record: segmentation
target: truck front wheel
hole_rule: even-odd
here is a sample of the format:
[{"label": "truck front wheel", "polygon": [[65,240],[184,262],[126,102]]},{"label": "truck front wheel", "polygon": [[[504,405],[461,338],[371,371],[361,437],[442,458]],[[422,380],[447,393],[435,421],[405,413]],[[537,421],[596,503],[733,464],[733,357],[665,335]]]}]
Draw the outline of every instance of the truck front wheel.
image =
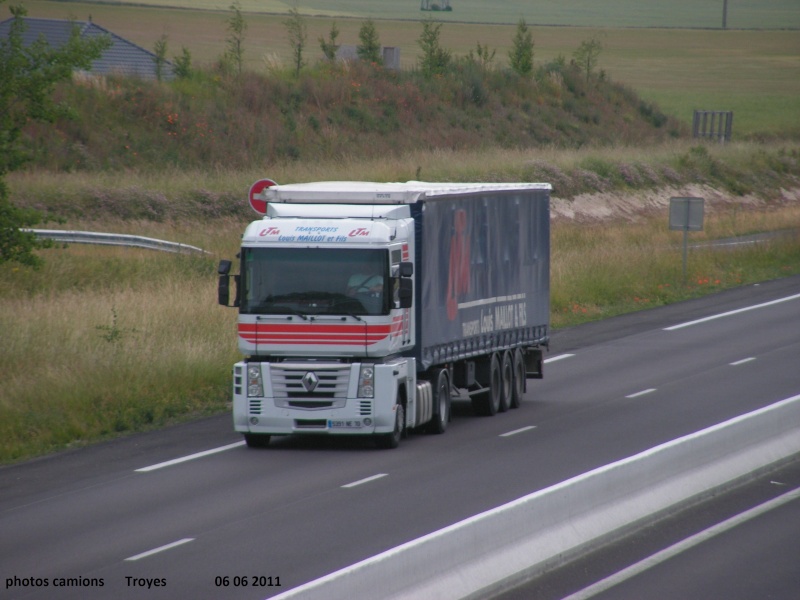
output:
[{"label": "truck front wheel", "polygon": [[244,436],[246,444],[249,448],[264,448],[268,446],[270,441],[270,435],[263,434],[245,433]]},{"label": "truck front wheel", "polygon": [[395,423],[393,431],[389,434],[382,434],[377,439],[377,443],[380,448],[387,449],[393,449],[398,447],[404,431],[405,419],[403,404],[397,404],[395,408]]}]

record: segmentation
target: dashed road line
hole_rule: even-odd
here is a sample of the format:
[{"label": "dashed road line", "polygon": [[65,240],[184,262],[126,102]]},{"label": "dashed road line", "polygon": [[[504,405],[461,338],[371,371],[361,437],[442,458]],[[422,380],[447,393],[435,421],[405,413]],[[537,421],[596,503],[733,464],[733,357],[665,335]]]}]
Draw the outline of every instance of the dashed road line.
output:
[{"label": "dashed road line", "polygon": [[141,559],[185,544],[194,541],[194,538],[185,538],[148,551],[147,551],[125,559],[125,561],[137,561]]},{"label": "dashed road line", "polygon": [[222,452],[245,445],[246,441],[241,441],[235,443],[185,456],[135,470],[135,472],[149,472],[174,465]]},{"label": "dashed road line", "polygon": [[650,388],[625,396],[625,398],[632,399],[640,397],[654,392],[657,391],[656,388]]},{"label": "dashed road line", "polygon": [[546,363],[550,363],[558,361],[569,358],[575,356],[575,354],[571,354],[567,353],[546,359],[542,362]]},{"label": "dashed road line", "polygon": [[515,430],[504,433],[499,435],[499,437],[508,437],[524,432],[535,429],[537,427],[535,426],[526,426]]},{"label": "dashed road line", "polygon": [[343,488],[351,488],[373,481],[387,476],[389,474],[381,473],[347,484],[340,486]]},{"label": "dashed road line", "polygon": [[731,367],[732,366],[737,366],[753,361],[757,360],[756,359],[755,357],[750,357],[737,361],[729,363]]}]

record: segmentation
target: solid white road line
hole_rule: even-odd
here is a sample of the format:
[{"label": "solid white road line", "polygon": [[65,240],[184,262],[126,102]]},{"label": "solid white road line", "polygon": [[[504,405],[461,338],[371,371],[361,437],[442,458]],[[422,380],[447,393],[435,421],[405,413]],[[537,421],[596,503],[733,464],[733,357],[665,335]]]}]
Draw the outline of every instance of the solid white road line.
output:
[{"label": "solid white road line", "polygon": [[713,320],[765,307],[797,299],[800,299],[800,294],[791,296],[764,303],[722,313],[710,316],[692,321],[679,324],[669,327],[663,329],[666,331],[671,331],[691,326]]},{"label": "solid white road line", "polygon": [[625,396],[625,398],[631,399],[646,395],[656,391],[656,388],[650,388]]},{"label": "solid white road line", "polygon": [[522,428],[518,429],[505,433],[498,435],[501,437],[507,437],[511,436],[527,431],[532,430],[536,428],[536,426],[527,426]]},{"label": "solid white road line", "polygon": [[389,474],[381,473],[347,484],[340,486],[343,488],[350,488],[355,487],[374,480],[382,478]]},{"label": "solid white road line", "polygon": [[683,552],[735,527],[800,497],[800,489],[796,489],[730,518],[669,547],[615,574],[563,599],[564,600],[586,600],[615,586]]},{"label": "solid white road line", "polygon": [[204,451],[183,457],[178,458],[135,470],[135,472],[148,472],[178,464],[206,456],[222,452],[245,445],[246,441],[241,441],[232,444]]},{"label": "solid white road line", "polygon": [[756,360],[756,358],[754,357],[750,357],[737,361],[729,363],[732,366],[737,366]]},{"label": "solid white road line", "polygon": [[125,559],[125,561],[136,561],[149,556],[165,551],[190,542],[194,541],[194,538],[185,538],[175,542],[153,549],[131,557]]}]

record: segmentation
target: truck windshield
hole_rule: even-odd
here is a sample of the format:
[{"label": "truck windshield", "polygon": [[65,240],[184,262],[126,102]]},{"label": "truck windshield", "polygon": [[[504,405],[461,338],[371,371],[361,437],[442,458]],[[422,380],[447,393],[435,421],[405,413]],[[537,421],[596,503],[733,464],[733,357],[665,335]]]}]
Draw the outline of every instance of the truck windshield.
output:
[{"label": "truck windshield", "polygon": [[242,297],[240,312],[247,314],[294,314],[304,317],[311,315],[375,315],[388,314],[389,304],[387,296],[389,269],[389,255],[387,250],[361,249],[299,248],[243,248],[241,275]]}]

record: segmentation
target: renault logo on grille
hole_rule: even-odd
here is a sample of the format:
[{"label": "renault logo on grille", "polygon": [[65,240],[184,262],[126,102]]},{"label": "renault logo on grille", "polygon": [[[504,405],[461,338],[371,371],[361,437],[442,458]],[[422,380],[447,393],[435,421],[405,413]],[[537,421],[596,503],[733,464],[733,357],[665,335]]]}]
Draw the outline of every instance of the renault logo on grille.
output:
[{"label": "renault logo on grille", "polygon": [[308,372],[302,379],[303,386],[307,392],[313,392],[317,386],[319,382],[318,378],[314,372]]}]

